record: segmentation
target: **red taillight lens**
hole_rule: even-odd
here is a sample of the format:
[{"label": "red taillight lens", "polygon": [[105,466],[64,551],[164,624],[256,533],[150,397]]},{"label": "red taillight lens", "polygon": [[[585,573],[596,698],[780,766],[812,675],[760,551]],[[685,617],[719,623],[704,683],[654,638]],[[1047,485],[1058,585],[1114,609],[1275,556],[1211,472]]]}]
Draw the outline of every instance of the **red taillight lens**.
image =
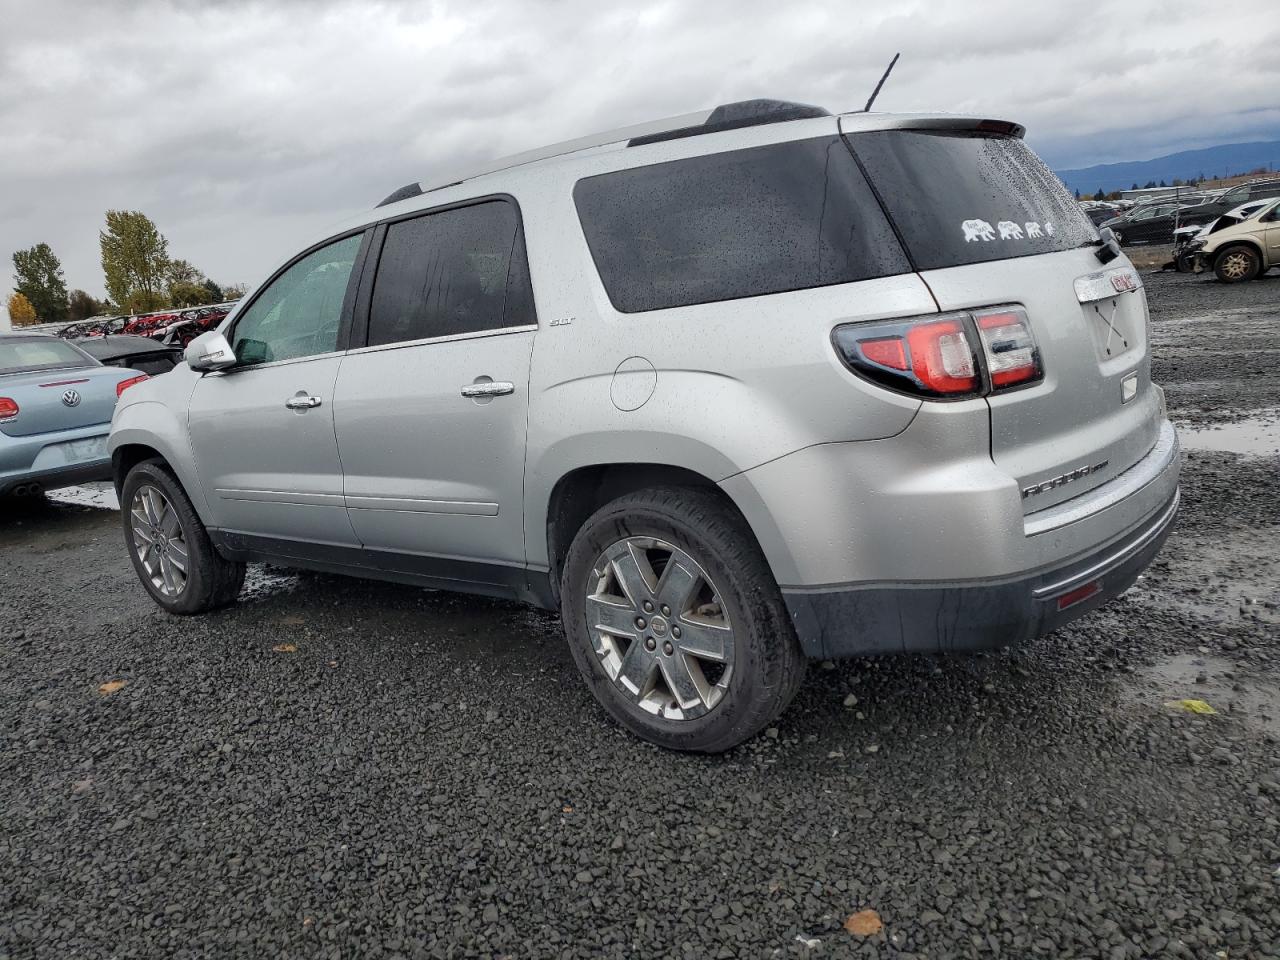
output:
[{"label": "red taillight lens", "polygon": [[118,382],[116,386],[116,390],[117,398],[119,398],[127,388],[149,379],[149,375],[144,374]]},{"label": "red taillight lens", "polygon": [[974,314],[993,388],[997,389],[1039,380],[1042,375],[1037,348],[1024,312],[1019,309],[1001,309]]},{"label": "red taillight lens", "polygon": [[4,397],[0,397],[0,420],[6,420],[14,418],[18,414],[19,410],[18,404],[10,398]]},{"label": "red taillight lens", "polygon": [[930,391],[945,396],[970,394],[978,391],[981,387],[975,356],[960,320],[943,320],[913,326],[907,333],[912,369],[922,384]]},{"label": "red taillight lens", "polygon": [[871,362],[882,366],[901,371],[906,371],[911,368],[907,357],[905,342],[900,338],[894,337],[884,339],[862,340],[858,341],[858,347],[863,356]]},{"label": "red taillight lens", "polygon": [[1025,312],[1017,306],[883,322],[848,324],[834,328],[832,341],[844,362],[858,374],[877,383],[912,394],[937,399],[962,399],[1036,382],[1043,376],[1039,355]]}]

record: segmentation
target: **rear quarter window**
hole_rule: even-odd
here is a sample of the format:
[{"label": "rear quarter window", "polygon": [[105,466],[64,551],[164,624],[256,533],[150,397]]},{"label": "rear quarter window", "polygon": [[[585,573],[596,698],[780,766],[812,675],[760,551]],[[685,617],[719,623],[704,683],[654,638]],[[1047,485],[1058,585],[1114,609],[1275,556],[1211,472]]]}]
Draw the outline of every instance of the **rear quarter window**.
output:
[{"label": "rear quarter window", "polygon": [[725,152],[633,168],[582,179],[574,187],[575,202],[587,242],[608,296],[618,311],[632,313],[825,286],[908,272],[911,267],[856,163],[839,137],[825,137]]},{"label": "rear quarter window", "polygon": [[852,134],[848,141],[876,189],[918,269],[925,270],[1068,250],[1098,241],[1098,232],[1065,186],[1019,138],[973,132],[892,130]]}]

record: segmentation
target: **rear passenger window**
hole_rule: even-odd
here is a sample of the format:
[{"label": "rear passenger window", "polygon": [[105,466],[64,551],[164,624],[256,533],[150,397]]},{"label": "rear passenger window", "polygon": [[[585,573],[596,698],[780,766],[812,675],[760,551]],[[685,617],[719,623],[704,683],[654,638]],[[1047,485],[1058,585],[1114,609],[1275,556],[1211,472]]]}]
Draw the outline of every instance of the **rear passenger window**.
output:
[{"label": "rear passenger window", "polygon": [[512,202],[498,200],[433,213],[388,224],[371,299],[368,345],[380,345],[525,325],[535,322],[526,260],[517,209]]},{"label": "rear passenger window", "polygon": [[850,282],[907,272],[911,269],[887,220],[845,144],[836,136],[724,152],[623,170],[581,179],[573,189],[577,209],[598,273],[616,310],[627,313],[727,300]]}]

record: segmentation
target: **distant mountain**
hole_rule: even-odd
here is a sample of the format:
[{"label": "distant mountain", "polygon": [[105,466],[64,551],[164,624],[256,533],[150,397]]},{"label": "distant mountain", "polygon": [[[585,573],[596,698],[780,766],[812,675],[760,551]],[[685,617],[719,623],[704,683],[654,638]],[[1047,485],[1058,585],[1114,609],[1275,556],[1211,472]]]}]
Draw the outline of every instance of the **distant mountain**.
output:
[{"label": "distant mountain", "polygon": [[1148,160],[1103,164],[1079,169],[1055,171],[1070,189],[1093,193],[1100,188],[1109,191],[1130,188],[1135,181],[1140,187],[1153,180],[1158,184],[1162,180],[1170,184],[1176,178],[1189,180],[1202,175],[1209,178],[1265,167],[1280,171],[1280,140],[1274,141],[1228,144],[1201,149],[1180,152]]}]

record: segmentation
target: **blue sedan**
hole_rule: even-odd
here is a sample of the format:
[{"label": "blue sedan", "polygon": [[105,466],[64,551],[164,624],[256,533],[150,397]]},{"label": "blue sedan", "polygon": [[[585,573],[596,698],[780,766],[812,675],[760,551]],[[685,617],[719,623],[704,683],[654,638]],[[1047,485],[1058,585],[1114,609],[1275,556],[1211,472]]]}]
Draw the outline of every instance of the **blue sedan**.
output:
[{"label": "blue sedan", "polygon": [[31,334],[0,334],[0,494],[33,495],[45,489],[110,478],[111,466],[105,444],[117,398],[129,386],[148,377],[139,371],[104,365],[73,344],[51,336]]}]

